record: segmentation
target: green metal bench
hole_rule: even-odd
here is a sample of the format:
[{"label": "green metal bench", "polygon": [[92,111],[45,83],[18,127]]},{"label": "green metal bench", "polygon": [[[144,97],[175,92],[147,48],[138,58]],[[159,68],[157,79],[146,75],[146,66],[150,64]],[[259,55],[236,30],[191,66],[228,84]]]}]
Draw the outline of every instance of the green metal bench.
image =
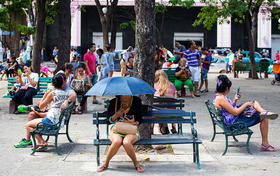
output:
[{"label": "green metal bench", "polygon": [[[181,136],[169,138],[160,138],[142,139],[136,142],[135,145],[152,145],[175,144],[193,144],[193,162],[197,164],[197,168],[200,169],[199,150],[199,144],[202,144],[202,141],[198,139],[197,135],[197,131],[194,127],[194,123],[196,123],[196,119],[194,119],[196,113],[192,112],[186,112],[182,110],[178,109],[166,109],[143,105],[143,107],[147,106],[149,110],[143,115],[147,118],[144,118],[141,123],[146,123],[150,124],[155,123],[172,123],[191,124],[191,134],[192,134],[190,138]],[[110,126],[107,122],[107,112],[99,113],[101,112],[96,112],[93,116],[93,124],[96,125],[96,139],[94,139],[94,145],[96,146],[97,158],[97,166],[101,165],[100,164],[100,145],[110,145],[111,141],[108,138],[108,133],[107,135],[107,139],[100,139],[100,134],[99,125],[105,125]]]},{"label": "green metal bench", "polygon": [[[37,145],[35,137],[36,134],[39,134],[43,136],[47,136],[46,142],[47,141],[48,141],[50,136],[54,136],[55,138],[55,144],[53,145],[48,145],[43,147],[55,147],[56,151],[58,155],[61,155],[61,153],[58,148],[57,143],[58,139],[58,135],[66,135],[70,143],[73,143],[69,135],[69,123],[72,111],[75,104],[75,102],[69,102],[68,106],[63,110],[62,110],[61,114],[59,118],[59,122],[56,124],[51,124],[43,125],[42,121],[38,124],[34,130],[29,133],[31,134],[33,141],[33,150],[31,154],[32,155],[36,152],[36,148],[43,145]],[[66,127],[66,131],[64,132],[60,132],[60,128],[63,121],[63,119]]]},{"label": "green metal bench", "polygon": [[[37,95],[34,96],[34,98],[42,98],[45,92],[47,92],[48,88],[48,84],[51,83],[52,83],[52,77],[39,77],[39,79],[37,89]],[[9,77],[11,78],[8,78],[8,83],[7,90],[8,88],[8,93],[3,96],[3,98],[11,98],[15,97],[9,94],[9,93],[12,87],[15,83],[15,81],[13,77]]]},{"label": "green metal bench", "polygon": [[[234,73],[234,77],[236,77],[236,75],[235,71],[248,71],[249,73],[249,78],[251,73],[251,68],[250,63],[236,62],[234,62],[234,69],[233,67]],[[256,71],[259,72],[267,72],[268,70],[269,65],[270,67],[270,63],[265,63],[259,62],[261,63],[256,63]]]},{"label": "green metal bench", "polygon": [[[225,136],[226,141],[225,142],[225,149],[222,155],[225,155],[227,151],[228,147],[246,147],[249,154],[250,153],[251,154],[249,147],[249,144],[251,136],[253,133],[253,131],[249,129],[245,123],[237,122],[239,123],[234,123],[229,125],[224,122],[224,118],[220,112],[214,105],[210,100],[209,100],[205,102],[205,103],[209,112],[213,126],[213,130],[214,130],[212,139],[210,140],[213,141],[214,141],[216,134],[224,134]],[[248,135],[247,141],[246,144],[242,144],[230,145],[228,143],[228,137],[231,136],[232,136],[236,143],[237,142],[239,141],[234,137],[241,135]],[[216,130],[216,126],[218,126],[224,131],[222,132],[217,132]]]},{"label": "green metal bench", "polygon": [[[48,90],[48,84],[52,83],[52,77],[39,77],[39,79],[37,87],[37,94],[32,97],[35,98],[42,98],[44,95]],[[7,93],[2,97],[5,98],[13,98],[14,96],[9,93],[11,89],[15,83],[15,81],[13,77],[9,77],[11,78],[8,78],[8,86],[7,84],[8,93]],[[9,106],[11,106],[17,109],[18,103],[17,105],[14,101],[10,100]],[[9,113],[13,113],[14,109],[10,107],[9,108]]]}]

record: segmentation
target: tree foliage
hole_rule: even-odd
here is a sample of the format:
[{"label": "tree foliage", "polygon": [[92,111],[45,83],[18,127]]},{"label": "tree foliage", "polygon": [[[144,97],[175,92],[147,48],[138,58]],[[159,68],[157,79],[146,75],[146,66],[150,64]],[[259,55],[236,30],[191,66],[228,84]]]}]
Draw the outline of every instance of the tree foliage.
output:
[{"label": "tree foliage", "polygon": [[280,10],[278,5],[275,0],[268,0],[270,1],[262,0],[253,1],[251,0],[218,0],[220,1],[214,0],[201,0],[201,2],[205,3],[206,6],[202,7],[200,12],[197,17],[193,25],[195,26],[202,25],[209,30],[211,29],[216,22],[220,23],[229,22],[228,18],[231,17],[233,18],[234,22],[245,23],[246,13],[253,14],[253,11],[257,11],[263,13],[267,13],[269,19],[270,18],[271,18],[273,14],[275,18],[279,19]]}]

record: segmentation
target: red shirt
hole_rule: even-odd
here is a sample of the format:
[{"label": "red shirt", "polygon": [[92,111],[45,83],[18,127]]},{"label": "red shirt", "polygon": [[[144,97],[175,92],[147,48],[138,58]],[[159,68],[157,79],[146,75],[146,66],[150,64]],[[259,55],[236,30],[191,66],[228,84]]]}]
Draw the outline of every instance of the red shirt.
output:
[{"label": "red shirt", "polygon": [[280,59],[280,53],[276,53],[276,60],[279,61]]},{"label": "red shirt", "polygon": [[[91,73],[95,73],[95,69],[96,57],[94,53],[87,52],[84,56],[84,61],[88,61],[88,66]],[[88,74],[87,68],[86,70],[85,68],[85,73]]]}]

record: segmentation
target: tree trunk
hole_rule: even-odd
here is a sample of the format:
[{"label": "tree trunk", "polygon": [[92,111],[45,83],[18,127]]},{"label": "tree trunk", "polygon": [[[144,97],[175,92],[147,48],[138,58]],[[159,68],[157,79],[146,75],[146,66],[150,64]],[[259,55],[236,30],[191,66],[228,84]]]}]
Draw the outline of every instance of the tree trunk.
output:
[{"label": "tree trunk", "polygon": [[59,14],[58,12],[59,20],[59,33],[58,50],[59,48],[58,55],[58,63],[55,72],[59,71],[61,68],[65,63],[70,61],[70,50],[71,30],[71,17],[70,4],[70,0],[60,0],[58,1],[59,7]]},{"label": "tree trunk", "polygon": [[37,0],[36,2],[38,7],[37,10],[37,23],[36,27],[34,43],[32,57],[32,66],[33,72],[40,73],[40,72],[41,52],[43,39],[44,30],[45,26],[46,12],[46,0]]},{"label": "tree trunk", "polygon": [[255,53],[257,36],[257,24],[258,16],[257,18],[258,12],[257,10],[257,12],[253,12],[251,17],[250,12],[246,13],[246,25],[248,33],[248,42],[249,54],[251,70],[249,74],[249,78],[256,79],[258,79],[258,77],[256,69],[255,58]]},{"label": "tree trunk", "polygon": [[[134,70],[134,76],[140,78],[148,83],[153,86],[155,69],[154,65],[155,49],[155,0],[136,0],[135,3],[136,22],[135,41],[135,49]],[[141,134],[141,138],[151,138],[151,128],[150,124],[141,124],[139,128]],[[145,95],[141,97],[142,103],[150,105],[152,104],[153,95]]]},{"label": "tree trunk", "polygon": [[110,47],[115,49],[116,47],[116,37],[117,29],[116,18],[115,13],[116,9],[112,9],[111,20],[111,36],[110,43]]}]

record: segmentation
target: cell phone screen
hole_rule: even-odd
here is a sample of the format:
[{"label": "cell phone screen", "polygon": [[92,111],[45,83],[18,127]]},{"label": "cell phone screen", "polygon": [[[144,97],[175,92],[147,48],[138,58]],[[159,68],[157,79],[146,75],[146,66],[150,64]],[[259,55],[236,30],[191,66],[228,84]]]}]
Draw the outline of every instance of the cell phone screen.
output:
[{"label": "cell phone screen", "polygon": [[240,88],[238,88],[237,90],[237,94],[239,97],[240,93]]}]

